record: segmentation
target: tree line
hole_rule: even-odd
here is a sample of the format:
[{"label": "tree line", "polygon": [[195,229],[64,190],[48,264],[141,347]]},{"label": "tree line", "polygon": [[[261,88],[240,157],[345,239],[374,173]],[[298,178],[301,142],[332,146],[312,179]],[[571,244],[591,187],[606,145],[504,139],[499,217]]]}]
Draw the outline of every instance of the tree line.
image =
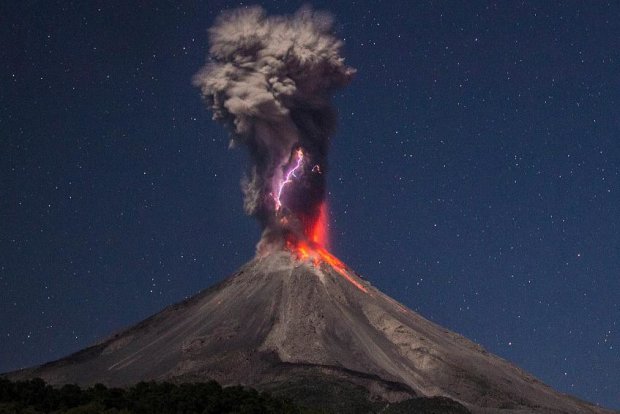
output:
[{"label": "tree line", "polygon": [[0,377],[0,414],[38,414],[43,413],[68,414],[199,414],[233,413],[238,414],[278,413],[293,414],[307,414],[315,412],[295,405],[290,401],[253,390],[237,386],[223,388],[216,382],[174,384],[167,382],[141,382],[128,388],[109,388],[99,383],[86,389],[70,384],[57,388],[45,383],[41,378],[15,382]]}]

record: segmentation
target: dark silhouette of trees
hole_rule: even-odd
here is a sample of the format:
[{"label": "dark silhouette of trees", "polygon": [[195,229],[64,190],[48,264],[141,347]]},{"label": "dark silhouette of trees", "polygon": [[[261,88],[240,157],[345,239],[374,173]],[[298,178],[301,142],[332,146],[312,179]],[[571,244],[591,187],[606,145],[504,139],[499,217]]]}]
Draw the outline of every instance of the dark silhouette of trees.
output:
[{"label": "dark silhouette of trees", "polygon": [[[38,379],[14,382],[0,377],[0,414],[227,414],[286,414],[367,413],[400,414],[410,413],[423,414],[470,414],[468,410],[460,404],[445,397],[415,398],[395,403],[370,401],[365,394],[355,388],[341,386],[336,392],[331,394],[324,387],[297,388],[285,395],[298,403],[312,408],[296,405],[286,399],[238,386],[222,388],[217,382],[196,383],[142,382],[128,388],[109,388],[101,384],[83,389],[76,385],[67,385],[55,388]],[[339,388],[336,383],[328,383],[333,389]],[[316,395],[307,398],[313,391]]]},{"label": "dark silhouette of trees", "polygon": [[310,413],[286,400],[241,387],[232,387],[222,388],[217,382],[177,384],[170,383],[142,382],[126,389],[110,388],[100,384],[84,389],[76,385],[65,385],[57,389],[38,379],[15,382],[0,378],[0,414],[10,413],[37,414],[41,413],[86,414],[102,413],[107,414],[214,414],[224,413],[247,414],[278,413]]}]

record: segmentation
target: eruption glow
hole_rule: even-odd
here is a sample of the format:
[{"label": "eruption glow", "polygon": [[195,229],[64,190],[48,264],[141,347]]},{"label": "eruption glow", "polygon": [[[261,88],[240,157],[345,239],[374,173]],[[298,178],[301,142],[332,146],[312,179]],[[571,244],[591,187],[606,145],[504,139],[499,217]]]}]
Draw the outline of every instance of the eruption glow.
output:
[{"label": "eruption glow", "polygon": [[353,277],[350,271],[346,265],[336,257],[327,251],[324,247],[312,242],[308,243],[299,241],[297,242],[289,241],[287,244],[287,248],[295,254],[298,260],[307,260],[312,262],[315,267],[319,268],[324,263],[331,267],[339,274],[361,291],[367,293],[367,288]]},{"label": "eruption glow", "polygon": [[318,218],[313,224],[309,232],[309,236],[310,240],[320,246],[325,248],[329,248],[328,217],[328,213],[327,202],[322,202],[320,209],[320,213]]}]

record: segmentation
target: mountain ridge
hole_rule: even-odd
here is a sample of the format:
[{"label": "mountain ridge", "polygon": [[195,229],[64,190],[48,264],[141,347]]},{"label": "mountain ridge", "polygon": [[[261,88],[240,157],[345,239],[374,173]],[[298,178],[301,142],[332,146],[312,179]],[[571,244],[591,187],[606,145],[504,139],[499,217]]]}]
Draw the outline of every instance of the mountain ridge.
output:
[{"label": "mountain ridge", "polygon": [[425,319],[375,288],[348,268],[339,269],[327,263],[300,258],[290,251],[282,250],[266,256],[253,259],[232,276],[92,346],[62,359],[33,368],[9,374],[12,379],[39,376],[53,384],[73,382],[83,386],[99,382],[114,386],[124,386],[144,380],[215,380],[225,386],[238,384],[264,389],[302,378],[327,378],[350,383],[368,390],[370,398],[396,402],[415,397],[444,396],[462,404],[475,413],[497,412],[504,413],[538,412],[545,413],[607,413],[611,412],[556,392],[525,371],[490,353],[466,338]]}]

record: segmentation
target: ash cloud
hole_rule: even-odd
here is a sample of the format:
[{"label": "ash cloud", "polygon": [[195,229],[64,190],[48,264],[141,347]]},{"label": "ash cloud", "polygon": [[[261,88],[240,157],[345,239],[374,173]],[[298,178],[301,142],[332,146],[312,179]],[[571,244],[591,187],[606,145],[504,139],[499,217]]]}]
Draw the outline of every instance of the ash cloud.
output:
[{"label": "ash cloud", "polygon": [[[291,16],[268,16],[261,7],[252,7],[223,12],[209,31],[210,49],[207,63],[194,77],[193,82],[200,90],[215,119],[227,125],[231,132],[231,147],[246,145],[251,155],[252,164],[247,176],[242,181],[245,212],[257,218],[262,223],[264,230],[259,249],[282,242],[289,232],[301,238],[306,228],[316,219],[325,196],[325,176],[329,139],[335,128],[336,118],[329,98],[335,89],[346,86],[356,71],[346,65],[341,54],[342,42],[334,36],[332,15],[305,7]],[[273,196],[275,188],[292,161],[292,153],[302,147],[306,159],[298,182],[287,188],[285,200],[286,209],[276,211]]]}]

